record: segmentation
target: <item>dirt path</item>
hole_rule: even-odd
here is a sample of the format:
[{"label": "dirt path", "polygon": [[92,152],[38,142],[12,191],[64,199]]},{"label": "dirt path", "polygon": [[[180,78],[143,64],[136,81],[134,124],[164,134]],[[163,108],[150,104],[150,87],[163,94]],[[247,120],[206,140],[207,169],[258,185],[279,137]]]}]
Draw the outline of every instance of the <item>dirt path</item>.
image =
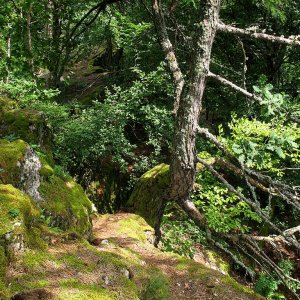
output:
[{"label": "dirt path", "polygon": [[169,277],[170,281],[171,299],[221,299],[229,299],[233,300],[242,299],[255,299],[253,295],[249,295],[241,293],[237,294],[235,288],[225,284],[224,280],[225,276],[218,272],[213,270],[209,270],[204,266],[190,260],[181,259],[177,256],[163,253],[151,244],[136,240],[128,236],[129,228],[122,228],[122,221],[131,217],[131,214],[122,213],[112,215],[96,219],[94,223],[94,233],[96,240],[101,241],[112,240],[114,245],[118,244],[118,247],[106,245],[100,245],[95,247],[100,251],[108,251],[118,253],[120,247],[125,248],[139,255],[145,263],[146,266],[157,268]]},{"label": "dirt path", "polygon": [[97,216],[94,220],[94,239],[91,244],[84,240],[55,238],[51,240],[47,249],[29,250],[19,255],[8,271],[8,281],[11,295],[15,295],[15,300],[44,300],[48,299],[61,300],[180,300],[186,299],[197,300],[208,300],[212,299],[221,300],[239,300],[262,299],[256,296],[251,291],[237,283],[233,279],[192,260],[183,258],[177,255],[163,252],[157,249],[149,242],[153,237],[153,231],[142,218],[133,214],[119,213],[114,215]]}]

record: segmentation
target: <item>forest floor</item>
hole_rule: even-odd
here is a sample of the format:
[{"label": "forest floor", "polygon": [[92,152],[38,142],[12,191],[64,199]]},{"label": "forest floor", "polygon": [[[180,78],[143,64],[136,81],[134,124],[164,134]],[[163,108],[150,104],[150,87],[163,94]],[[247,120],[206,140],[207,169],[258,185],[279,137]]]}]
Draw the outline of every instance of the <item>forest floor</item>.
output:
[{"label": "forest floor", "polygon": [[126,213],[119,213],[114,215],[105,215],[94,218],[94,240],[91,244],[81,240],[53,240],[47,250],[39,251],[30,250],[19,256],[9,271],[9,280],[12,293],[16,295],[13,299],[31,300],[36,299],[80,299],[85,300],[126,299],[163,300],[170,299],[174,300],[189,299],[229,299],[234,300],[263,299],[228,276],[192,260],[184,258],[174,254],[162,252],[151,244],[149,240],[153,237],[153,231],[141,217]]}]

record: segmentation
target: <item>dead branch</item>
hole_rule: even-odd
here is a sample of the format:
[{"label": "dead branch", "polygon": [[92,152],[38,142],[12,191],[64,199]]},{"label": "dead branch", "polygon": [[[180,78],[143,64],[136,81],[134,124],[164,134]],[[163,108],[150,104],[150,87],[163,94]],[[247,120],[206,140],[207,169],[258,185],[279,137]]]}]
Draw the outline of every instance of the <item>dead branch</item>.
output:
[{"label": "dead branch", "polygon": [[290,45],[295,46],[300,46],[300,40],[296,38],[286,38],[282,36],[278,36],[262,33],[264,32],[259,32],[248,29],[243,29],[228,25],[219,22],[218,26],[218,30],[226,33],[230,33],[241,36],[246,36],[251,37],[257,39],[268,41],[275,43]]},{"label": "dead branch", "polygon": [[219,75],[217,75],[209,71],[208,76],[209,77],[225,85],[230,87],[235,90],[241,93],[247,97],[248,97],[255,100],[259,103],[261,102],[261,99],[257,96],[256,95],[251,93],[245,89],[238,86],[232,82],[226,79]]},{"label": "dead branch", "polygon": [[166,27],[164,16],[161,10],[160,0],[153,0],[152,4],[153,10],[153,18],[157,33],[160,44],[165,55],[165,58],[172,75],[175,86],[176,94],[176,98],[174,104],[174,114],[176,114],[179,106],[180,98],[181,94],[184,84],[184,79],[177,60],[173,46],[169,38],[168,33]]}]

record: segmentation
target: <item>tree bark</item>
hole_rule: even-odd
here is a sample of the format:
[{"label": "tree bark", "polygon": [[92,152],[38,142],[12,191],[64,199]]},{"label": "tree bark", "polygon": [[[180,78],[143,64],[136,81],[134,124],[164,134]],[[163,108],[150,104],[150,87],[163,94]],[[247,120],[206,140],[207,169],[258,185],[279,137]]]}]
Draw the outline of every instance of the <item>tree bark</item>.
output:
[{"label": "tree bark", "polygon": [[188,80],[183,89],[175,122],[175,129],[173,143],[173,150],[170,169],[171,179],[171,185],[168,198],[181,202],[181,205],[190,208],[189,193],[191,192],[195,178],[197,158],[195,143],[199,117],[202,106],[202,99],[205,88],[207,75],[208,75],[211,55],[211,51],[215,35],[218,25],[219,18],[220,0],[208,0],[201,2],[199,23],[194,47],[195,51],[189,75]]},{"label": "tree bark", "polygon": [[29,68],[33,75],[34,72],[34,66],[32,50],[32,45],[31,28],[31,24],[32,8],[32,4],[30,1],[29,4],[27,15],[27,21],[26,19],[27,25],[27,41],[29,57]]}]

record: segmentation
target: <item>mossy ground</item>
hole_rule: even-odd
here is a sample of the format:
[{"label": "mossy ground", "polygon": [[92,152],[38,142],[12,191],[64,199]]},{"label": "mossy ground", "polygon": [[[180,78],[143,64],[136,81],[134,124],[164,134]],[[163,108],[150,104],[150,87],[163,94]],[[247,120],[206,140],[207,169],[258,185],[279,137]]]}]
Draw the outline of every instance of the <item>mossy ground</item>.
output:
[{"label": "mossy ground", "polygon": [[[143,300],[194,299],[260,299],[247,288],[240,285],[232,279],[191,260],[183,258],[174,254],[163,253],[140,237],[150,228],[143,219],[132,214],[122,214],[99,216],[94,221],[94,236],[100,240],[108,239],[110,242],[93,246],[85,240],[58,240],[50,245],[47,250],[33,249],[17,256],[16,260],[8,272],[9,292],[11,296],[19,292],[30,291],[42,288],[51,293],[54,299],[112,300],[139,299]],[[124,225],[128,228],[124,231],[119,228]],[[130,271],[130,276],[125,275],[124,270]],[[136,235],[131,235],[134,231],[140,232]]]}]

